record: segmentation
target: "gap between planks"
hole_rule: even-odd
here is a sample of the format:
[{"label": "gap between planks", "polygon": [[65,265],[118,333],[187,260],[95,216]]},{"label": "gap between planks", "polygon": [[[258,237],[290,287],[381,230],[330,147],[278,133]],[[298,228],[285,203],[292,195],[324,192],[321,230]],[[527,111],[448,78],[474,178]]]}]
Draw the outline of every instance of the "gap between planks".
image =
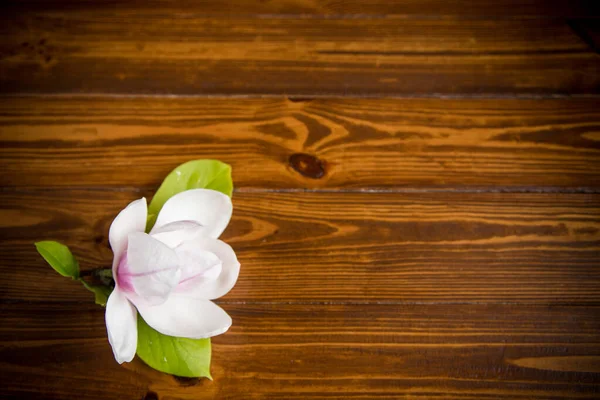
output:
[{"label": "gap between planks", "polygon": [[[222,306],[358,306],[468,306],[514,306],[531,308],[550,307],[574,307],[591,308],[600,307],[600,301],[594,302],[560,301],[555,301],[543,303],[537,302],[515,301],[408,301],[358,301],[354,300],[346,301],[305,301],[301,300],[287,301],[254,301],[214,300],[215,303]],[[78,300],[62,300],[52,301],[46,300],[0,299],[0,305],[46,305],[50,306],[57,305],[73,306],[83,304]],[[89,304],[93,304],[91,300]]]},{"label": "gap between planks", "polygon": [[[426,193],[500,193],[549,194],[600,194],[600,187],[565,187],[543,186],[505,186],[483,187],[432,187],[414,187],[380,188],[374,187],[352,188],[268,188],[250,187],[234,188],[233,193],[371,193],[375,194],[386,193],[411,194]],[[104,187],[100,186],[78,187],[28,186],[30,187],[5,186],[0,188],[0,192],[9,193],[26,193],[49,192],[76,190],[78,191],[101,192],[144,193],[159,188],[146,186],[134,187],[129,186],[115,187]]]},{"label": "gap between planks", "polygon": [[294,93],[293,95],[261,93],[249,94],[212,93],[180,94],[154,93],[105,93],[97,92],[75,93],[66,92],[62,93],[57,92],[53,93],[14,92],[16,93],[0,93],[0,99],[5,98],[67,99],[72,98],[101,100],[102,98],[113,99],[218,99],[222,100],[237,99],[251,100],[264,99],[273,99],[288,100],[292,102],[305,102],[313,100],[347,100],[356,99],[389,100],[433,99],[448,100],[517,100],[590,99],[600,99],[600,93],[485,93],[481,94],[475,93],[460,93],[456,94],[442,93],[415,93],[403,94],[346,92],[342,95],[336,92],[326,93]]}]

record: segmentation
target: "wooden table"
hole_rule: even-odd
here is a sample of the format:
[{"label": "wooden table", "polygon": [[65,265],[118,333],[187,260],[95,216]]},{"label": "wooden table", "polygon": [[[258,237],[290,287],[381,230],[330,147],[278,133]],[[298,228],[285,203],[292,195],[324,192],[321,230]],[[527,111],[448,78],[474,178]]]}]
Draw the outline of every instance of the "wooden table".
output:
[{"label": "wooden table", "polygon": [[[598,2],[578,0],[414,1],[255,0],[158,2],[128,1],[23,0],[3,3],[0,42],[1,227],[0,292],[0,363],[1,397],[19,399],[517,399],[600,398],[600,28]],[[139,360],[120,366],[115,361],[106,338],[103,311],[79,285],[55,274],[36,252],[32,242],[51,238],[71,246],[85,271],[109,265],[112,255],[107,242],[108,227],[118,211],[135,198],[150,197],[164,176],[179,163],[198,158],[216,158],[233,165],[235,214],[224,236],[236,251],[243,266],[237,286],[218,303],[233,317],[233,328],[213,340],[213,380],[180,379],[151,370]]]}]

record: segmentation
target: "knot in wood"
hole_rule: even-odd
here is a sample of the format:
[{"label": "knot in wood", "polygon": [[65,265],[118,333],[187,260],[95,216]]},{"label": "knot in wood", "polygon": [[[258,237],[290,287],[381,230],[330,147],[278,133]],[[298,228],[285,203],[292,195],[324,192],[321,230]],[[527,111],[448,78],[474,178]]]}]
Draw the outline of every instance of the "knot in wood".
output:
[{"label": "knot in wood", "polygon": [[325,174],[325,164],[320,160],[316,157],[305,153],[295,153],[290,156],[289,161],[290,166],[296,171],[302,175],[309,178],[314,179],[318,179],[322,178]]},{"label": "knot in wood", "polygon": [[158,395],[154,392],[153,391],[149,391],[145,396],[143,399],[144,400],[157,400],[159,399]]}]

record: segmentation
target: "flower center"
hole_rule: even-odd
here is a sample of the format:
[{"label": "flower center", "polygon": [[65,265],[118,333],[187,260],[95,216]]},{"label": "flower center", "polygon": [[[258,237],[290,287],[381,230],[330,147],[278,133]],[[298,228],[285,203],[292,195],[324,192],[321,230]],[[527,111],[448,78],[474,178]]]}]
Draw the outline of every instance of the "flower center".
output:
[{"label": "flower center", "polygon": [[123,290],[127,291],[134,292],[133,284],[131,278],[132,274],[129,272],[127,258],[127,253],[125,252],[121,258],[117,268],[117,273],[115,279],[117,283]]}]

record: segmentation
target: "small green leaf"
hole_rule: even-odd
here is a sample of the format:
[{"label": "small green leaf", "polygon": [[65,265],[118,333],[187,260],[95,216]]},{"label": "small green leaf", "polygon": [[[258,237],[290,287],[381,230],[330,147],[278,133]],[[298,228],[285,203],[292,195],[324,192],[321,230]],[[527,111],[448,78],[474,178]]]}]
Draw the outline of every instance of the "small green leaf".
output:
[{"label": "small green leaf", "polygon": [[105,307],[107,302],[108,298],[112,292],[113,289],[109,287],[101,285],[91,285],[81,279],[80,281],[86,289],[94,293],[95,297],[95,303],[104,307]]},{"label": "small green leaf", "polygon": [[154,196],[148,208],[148,213],[147,230],[151,229],[155,222],[158,214],[166,201],[177,193],[192,189],[203,188],[215,190],[223,193],[231,197],[233,189],[233,184],[231,176],[231,168],[229,165],[217,160],[194,160],[183,164],[174,169],[165,179]]},{"label": "small green leaf", "polygon": [[212,380],[210,373],[211,349],[211,344],[210,339],[193,339],[174,337],[161,334],[148,325],[139,315],[138,317],[138,334],[137,355],[147,364],[151,367],[159,371],[182,377],[206,377]]},{"label": "small green leaf", "polygon": [[63,276],[75,279],[79,278],[79,266],[77,261],[67,246],[66,246],[54,241],[43,241],[35,243],[37,250],[53,269]]}]

